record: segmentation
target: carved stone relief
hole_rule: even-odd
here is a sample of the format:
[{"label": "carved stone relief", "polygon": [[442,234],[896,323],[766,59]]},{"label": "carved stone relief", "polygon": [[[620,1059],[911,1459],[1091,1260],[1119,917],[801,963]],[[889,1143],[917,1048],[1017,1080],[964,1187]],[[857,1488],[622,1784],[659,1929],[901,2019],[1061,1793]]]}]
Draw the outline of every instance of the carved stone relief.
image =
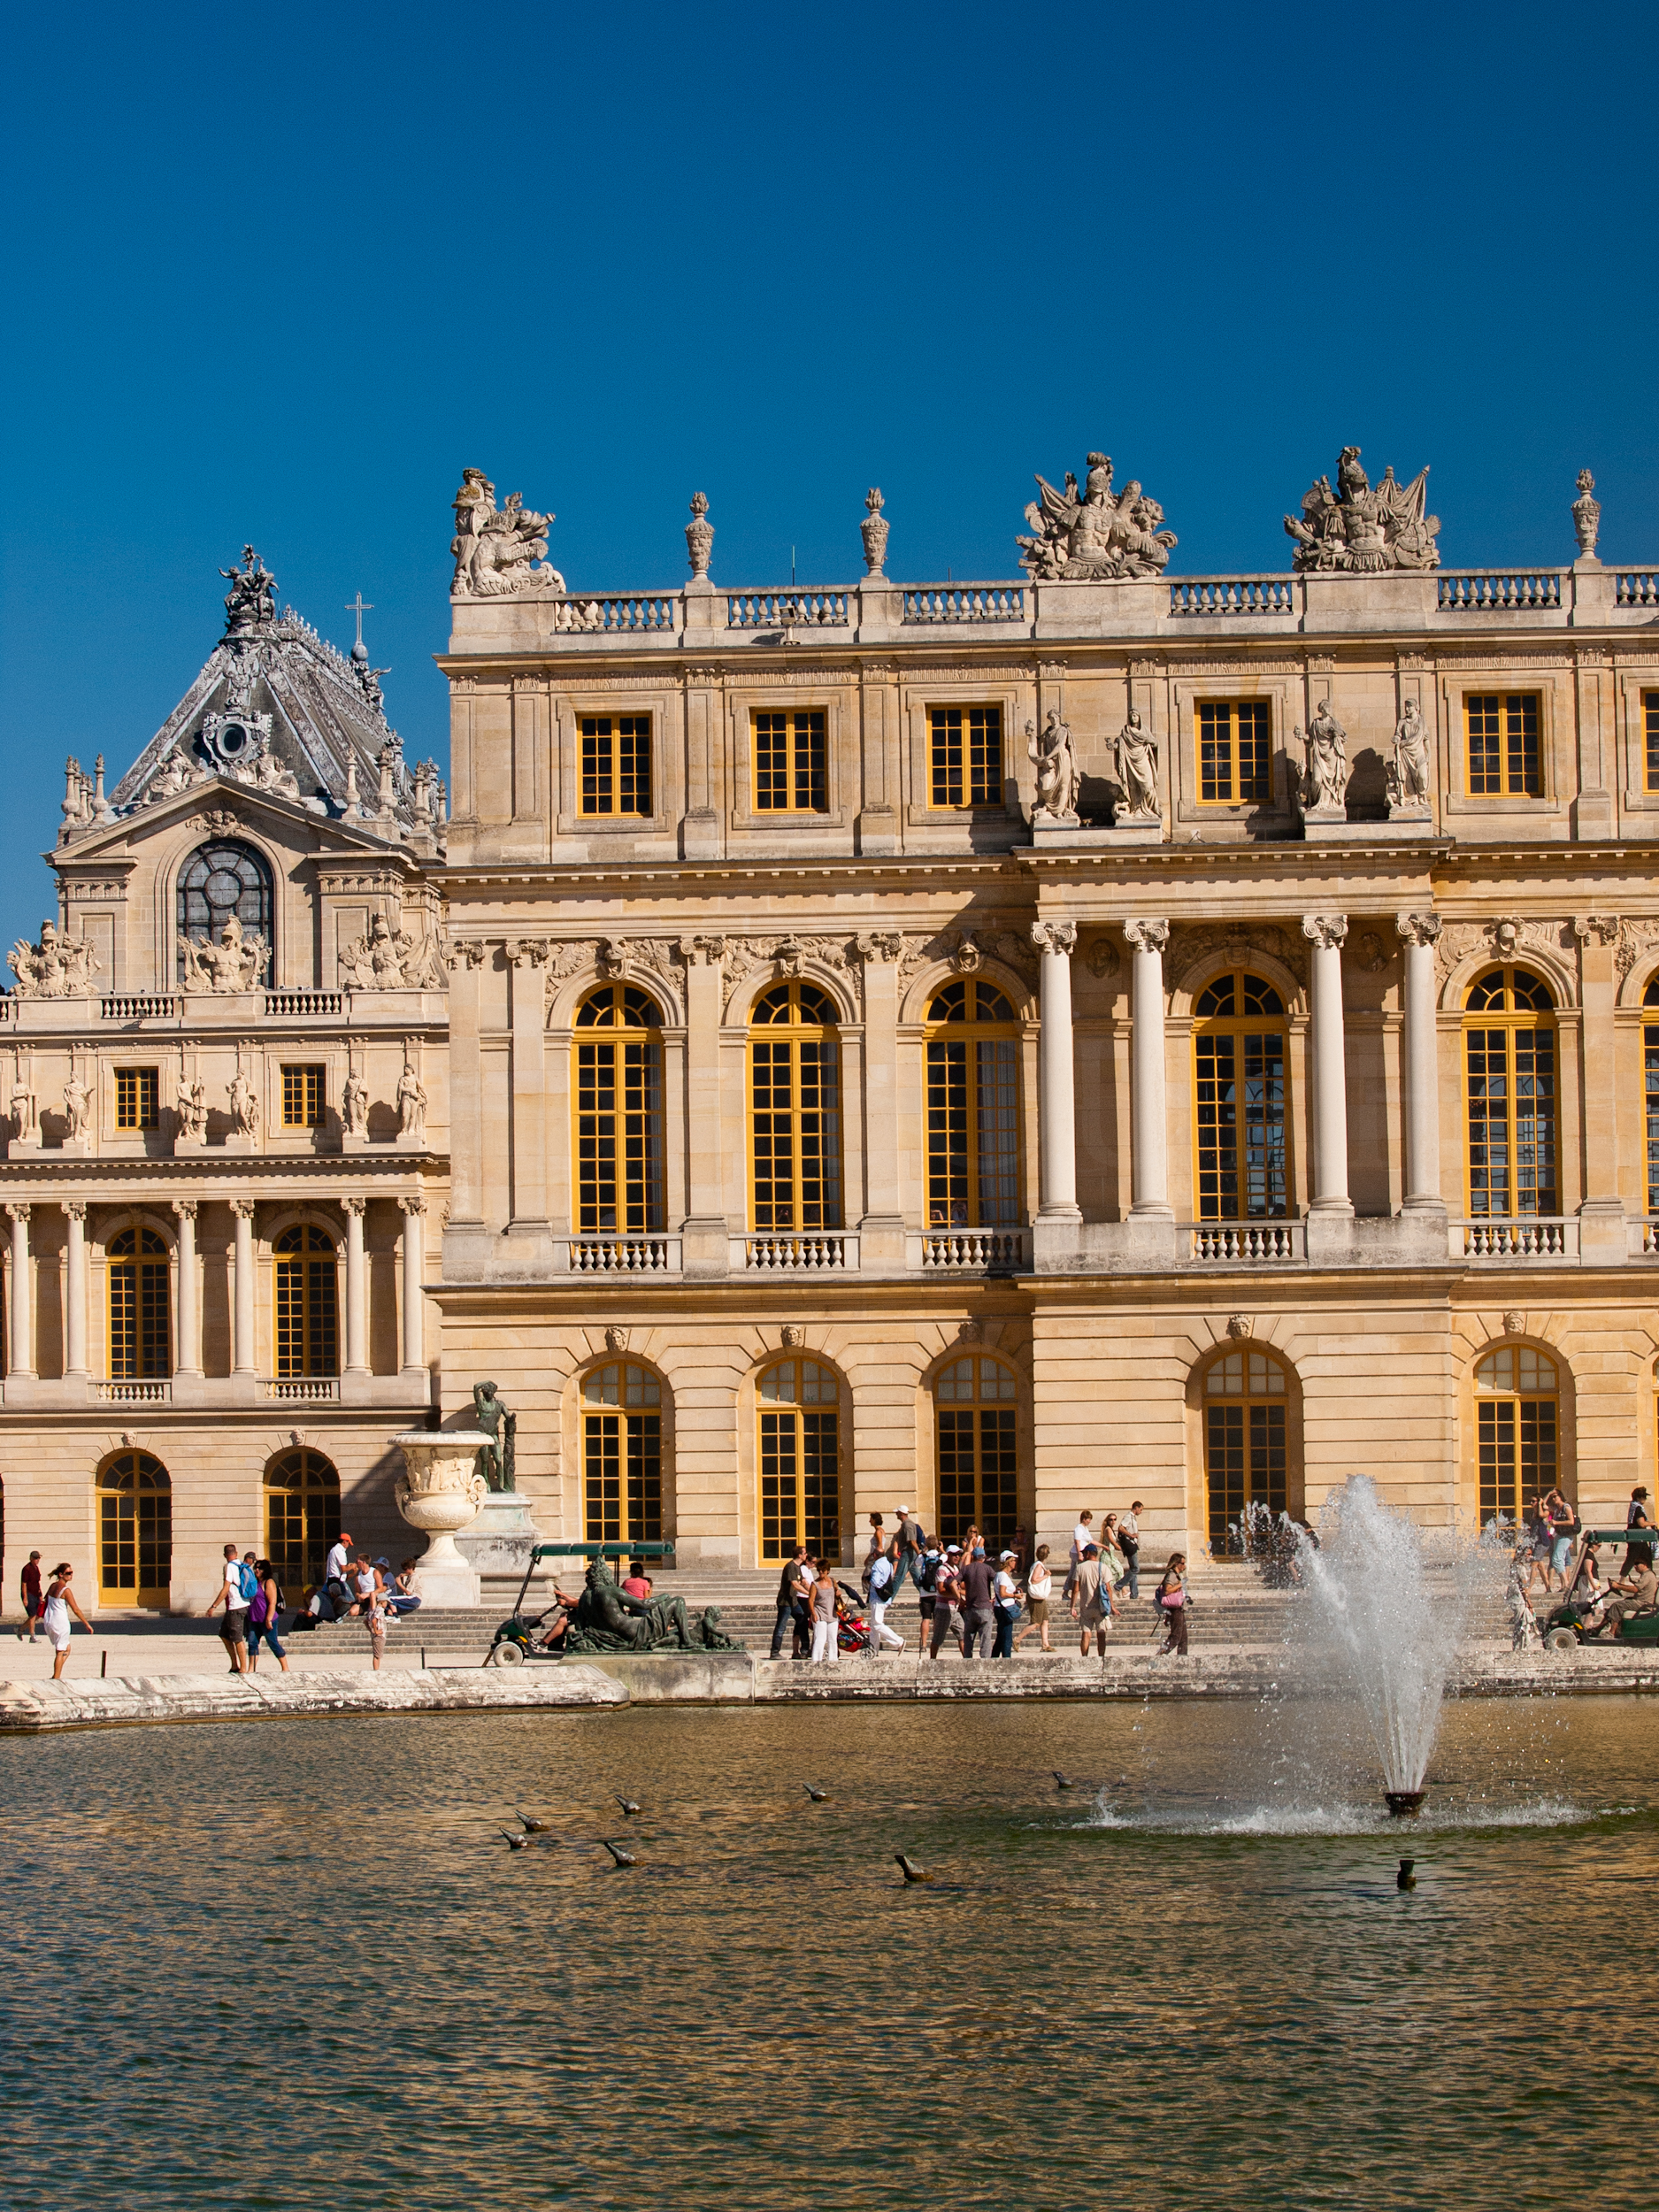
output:
[{"label": "carved stone relief", "polygon": [[566,589],[562,574],[545,562],[549,527],[556,517],[524,509],[519,493],[511,494],[502,510],[495,506],[495,487],[479,469],[466,468],[453,503],[457,531],[450,548],[455,565],[451,597],[457,600],[502,596],[541,597],[562,596]]},{"label": "carved stone relief", "polygon": [[416,988],[444,989],[447,982],[437,948],[430,935],[417,940],[400,927],[394,928],[385,913],[373,915],[366,935],[354,941],[340,952],[342,980],[356,992]]},{"label": "carved stone relief", "polygon": [[271,950],[267,941],[257,933],[244,930],[238,916],[233,912],[227,918],[219,941],[185,937],[181,941],[184,967],[183,987],[188,994],[231,995],[257,990],[265,975]]},{"label": "carved stone relief", "polygon": [[1277,926],[1212,925],[1178,925],[1172,929],[1165,964],[1165,979],[1171,987],[1178,986],[1195,965],[1217,952],[1225,953],[1229,967],[1248,968],[1253,952],[1268,956],[1294,976],[1300,986],[1306,987],[1309,973],[1307,944]]},{"label": "carved stone relief", "polygon": [[1164,511],[1133,479],[1120,494],[1113,494],[1111,457],[1095,451],[1087,457],[1087,473],[1081,492],[1070,472],[1059,491],[1038,475],[1039,498],[1026,505],[1025,518],[1033,535],[1018,537],[1021,565],[1036,580],[1111,580],[1156,577],[1164,572],[1178,538],[1164,527]]},{"label": "carved stone relief", "polygon": [[1527,953],[1559,955],[1576,947],[1571,922],[1559,919],[1532,919],[1509,916],[1492,918],[1483,923],[1461,922],[1446,924],[1440,931],[1436,955],[1437,973],[1443,982],[1464,959],[1483,951],[1493,960],[1508,963],[1525,958]]}]

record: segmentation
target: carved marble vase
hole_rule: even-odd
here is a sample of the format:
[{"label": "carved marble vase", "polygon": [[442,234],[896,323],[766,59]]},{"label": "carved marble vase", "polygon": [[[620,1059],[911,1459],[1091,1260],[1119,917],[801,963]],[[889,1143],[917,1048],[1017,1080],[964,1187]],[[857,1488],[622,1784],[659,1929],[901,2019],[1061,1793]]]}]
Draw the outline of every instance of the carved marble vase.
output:
[{"label": "carved marble vase", "polygon": [[481,1604],[480,1577],[456,1546],[456,1532],[472,1524],[488,1489],[484,1479],[477,1471],[477,1453],[491,1440],[483,1432],[458,1430],[404,1432],[391,1440],[403,1453],[405,1467],[397,1478],[395,1494],[400,1515],[412,1526],[427,1534],[430,1541],[414,1573],[414,1586],[426,1605],[476,1608]]}]

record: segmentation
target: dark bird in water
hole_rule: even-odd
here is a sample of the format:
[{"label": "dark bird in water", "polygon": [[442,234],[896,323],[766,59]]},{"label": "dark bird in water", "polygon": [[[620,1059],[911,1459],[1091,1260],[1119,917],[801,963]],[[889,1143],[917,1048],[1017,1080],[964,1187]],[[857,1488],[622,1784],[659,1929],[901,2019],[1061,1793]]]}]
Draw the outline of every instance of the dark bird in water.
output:
[{"label": "dark bird in water", "polygon": [[550,1824],[540,1819],[528,1816],[515,1809],[523,1828],[527,1834],[536,1834],[550,1832]]},{"label": "dark bird in water", "polygon": [[640,1815],[641,1809],[640,1802],[613,1793],[614,1800],[620,1807],[626,1817]]},{"label": "dark bird in water", "polygon": [[803,1784],[802,1786],[811,1801],[816,1803],[826,1801],[829,1793],[823,1789],[812,1785]]},{"label": "dark bird in water", "polygon": [[616,1844],[602,1839],[605,1849],[609,1852],[616,1866],[619,1868],[634,1866],[637,1863],[634,1855]]},{"label": "dark bird in water", "polygon": [[901,1867],[906,1884],[932,1882],[933,1877],[929,1870],[918,1865],[904,1854],[901,1852],[894,1854],[895,1862]]},{"label": "dark bird in water", "polygon": [[528,1847],[529,1838],[527,1834],[516,1835],[501,1828],[498,1832],[507,1843],[510,1850],[518,1851]]},{"label": "dark bird in water", "polygon": [[1075,1781],[1058,1770],[1050,1770],[1053,1771],[1057,1788],[1062,1791],[1069,1790],[1079,1786]]},{"label": "dark bird in water", "polygon": [[1415,1862],[1408,1857],[1400,1860],[1396,1883],[1397,1889],[1404,1892],[1416,1887]]}]

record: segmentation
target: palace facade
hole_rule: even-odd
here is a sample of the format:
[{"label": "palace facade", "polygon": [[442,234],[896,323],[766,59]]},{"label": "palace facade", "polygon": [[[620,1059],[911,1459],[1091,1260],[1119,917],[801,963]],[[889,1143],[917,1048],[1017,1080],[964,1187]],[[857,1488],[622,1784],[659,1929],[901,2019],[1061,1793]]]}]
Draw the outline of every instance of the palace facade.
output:
[{"label": "palace facade", "polygon": [[[203,1581],[226,1534],[277,1544],[295,1482],[390,1546],[395,1430],[458,1412],[487,1378],[517,1414],[517,1480],[546,1537],[672,1538],[683,1564],[761,1569],[801,1539],[851,1559],[866,1512],[911,1504],[930,1527],[1067,1535],[1078,1507],[1146,1501],[1152,1545],[1220,1546],[1249,1503],[1307,1514],[1355,1468],[1430,1525],[1513,1513],[1552,1480],[1601,1514],[1655,1475],[1659,1402],[1659,572],[1601,565],[1593,488],[1581,480],[1571,564],[1502,573],[1445,568],[1423,480],[1368,482],[1354,449],[1303,500],[1288,573],[1171,578],[1163,512],[1103,459],[1032,503],[1018,580],[911,587],[888,580],[880,495],[867,502],[860,584],[743,592],[716,585],[707,502],[694,501],[683,588],[586,595],[545,565],[546,523],[469,470],[457,497],[449,649],[454,807],[446,825],[434,771],[404,772],[373,680],[286,616],[244,608],[189,697],[110,800],[70,779],[58,943],[27,949],[0,1039],[13,1067],[4,1469],[9,1540],[87,1555],[159,1461],[172,1489],[170,1575],[134,1566],[137,1602]],[[278,632],[328,746],[270,686]],[[254,770],[223,743],[264,713]]]}]

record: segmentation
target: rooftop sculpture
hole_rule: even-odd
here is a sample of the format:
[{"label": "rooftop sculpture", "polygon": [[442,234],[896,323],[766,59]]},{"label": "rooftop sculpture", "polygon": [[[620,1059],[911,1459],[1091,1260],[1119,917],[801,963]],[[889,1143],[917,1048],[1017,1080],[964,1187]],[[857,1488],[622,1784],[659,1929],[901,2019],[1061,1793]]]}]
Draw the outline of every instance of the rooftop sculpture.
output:
[{"label": "rooftop sculpture", "polygon": [[1112,492],[1112,460],[1104,453],[1092,452],[1087,457],[1087,472],[1080,496],[1074,474],[1068,472],[1060,491],[1038,474],[1039,498],[1026,506],[1025,518],[1033,535],[1018,538],[1021,564],[1035,580],[1081,580],[1153,578],[1161,575],[1178,541],[1174,534],[1163,528],[1164,511],[1133,479],[1118,495]]},{"label": "rooftop sculpture", "polygon": [[42,924],[40,942],[34,946],[20,939],[6,957],[16,976],[16,995],[20,997],[54,998],[85,995],[91,988],[90,979],[101,968],[92,945],[64,937],[50,919]]},{"label": "rooftop sculpture", "polygon": [[495,488],[480,470],[466,467],[453,502],[457,531],[450,548],[456,565],[451,593],[454,599],[565,594],[565,579],[546,560],[549,526],[557,518],[524,508],[520,494],[511,494],[501,510],[495,504]]},{"label": "rooftop sculpture", "polygon": [[1336,489],[1322,476],[1303,496],[1301,518],[1286,515],[1283,526],[1294,541],[1294,568],[1298,572],[1378,572],[1432,570],[1439,565],[1439,518],[1425,513],[1427,466],[1407,486],[1399,484],[1390,465],[1374,490],[1360,464],[1360,447],[1344,447],[1339,459]]}]

